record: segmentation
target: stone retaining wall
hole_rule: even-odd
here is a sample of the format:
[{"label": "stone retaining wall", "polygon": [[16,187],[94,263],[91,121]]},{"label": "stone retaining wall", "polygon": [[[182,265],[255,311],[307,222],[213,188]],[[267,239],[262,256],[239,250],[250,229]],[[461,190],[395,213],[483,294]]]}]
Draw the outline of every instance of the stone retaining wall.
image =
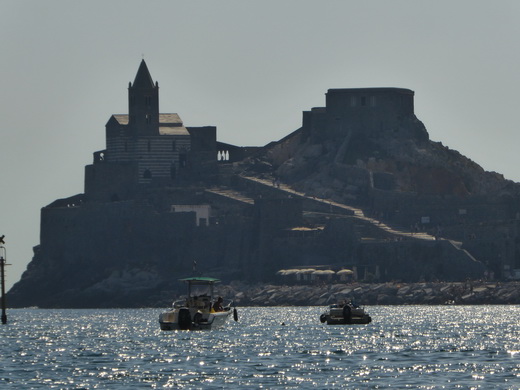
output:
[{"label": "stone retaining wall", "polygon": [[410,284],[398,283],[364,284],[359,283],[349,284],[339,284],[315,286],[303,285],[296,286],[278,285],[264,285],[250,286],[238,283],[218,287],[217,293],[228,298],[235,297],[235,304],[242,306],[324,306],[345,300],[354,299],[356,303],[363,305],[396,305],[427,304],[431,305],[448,304],[468,305],[473,304],[520,304],[520,282],[491,282],[470,281],[466,282],[458,282],[416,283]]}]

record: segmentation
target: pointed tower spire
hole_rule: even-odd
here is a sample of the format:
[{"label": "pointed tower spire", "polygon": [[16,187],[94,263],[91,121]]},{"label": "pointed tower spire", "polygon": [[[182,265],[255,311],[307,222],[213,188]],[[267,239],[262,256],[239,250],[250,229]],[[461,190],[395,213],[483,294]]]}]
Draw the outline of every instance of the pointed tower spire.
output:
[{"label": "pointed tower spire", "polygon": [[133,84],[129,82],[128,94],[129,92],[129,123],[136,134],[147,135],[159,135],[159,99],[158,92],[159,88],[157,83],[154,84],[146,63],[143,58],[138,70]]},{"label": "pointed tower spire", "polygon": [[133,85],[134,88],[153,88],[154,84],[151,76],[147,66],[143,58],[140,65],[135,78]]}]

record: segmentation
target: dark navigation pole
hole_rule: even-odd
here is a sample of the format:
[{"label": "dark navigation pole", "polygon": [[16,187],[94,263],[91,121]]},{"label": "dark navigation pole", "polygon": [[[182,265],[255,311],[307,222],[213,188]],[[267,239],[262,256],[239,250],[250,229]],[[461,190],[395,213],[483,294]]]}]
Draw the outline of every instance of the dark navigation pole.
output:
[{"label": "dark navigation pole", "polygon": [[2,324],[6,324],[7,322],[6,308],[5,285],[5,273],[6,257],[6,248],[1,244],[5,244],[4,238],[5,234],[0,237],[0,268],[1,290],[1,299],[2,313],[1,318]]}]

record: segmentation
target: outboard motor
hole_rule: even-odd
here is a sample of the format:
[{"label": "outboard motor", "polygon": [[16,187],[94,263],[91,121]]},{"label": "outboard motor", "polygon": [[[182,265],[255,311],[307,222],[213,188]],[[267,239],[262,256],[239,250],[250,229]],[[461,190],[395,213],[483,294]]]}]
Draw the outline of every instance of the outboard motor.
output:
[{"label": "outboard motor", "polygon": [[178,324],[180,329],[183,330],[187,330],[191,329],[192,324],[190,312],[188,308],[180,308],[178,314]]}]

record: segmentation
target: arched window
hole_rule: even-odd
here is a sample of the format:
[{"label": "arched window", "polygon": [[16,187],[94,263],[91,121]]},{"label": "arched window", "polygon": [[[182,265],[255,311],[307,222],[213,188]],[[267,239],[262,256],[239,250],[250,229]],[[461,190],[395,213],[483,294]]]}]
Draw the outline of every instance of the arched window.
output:
[{"label": "arched window", "polygon": [[148,169],[146,169],[143,174],[143,178],[147,179],[151,179],[152,178],[152,174],[150,170]]}]

